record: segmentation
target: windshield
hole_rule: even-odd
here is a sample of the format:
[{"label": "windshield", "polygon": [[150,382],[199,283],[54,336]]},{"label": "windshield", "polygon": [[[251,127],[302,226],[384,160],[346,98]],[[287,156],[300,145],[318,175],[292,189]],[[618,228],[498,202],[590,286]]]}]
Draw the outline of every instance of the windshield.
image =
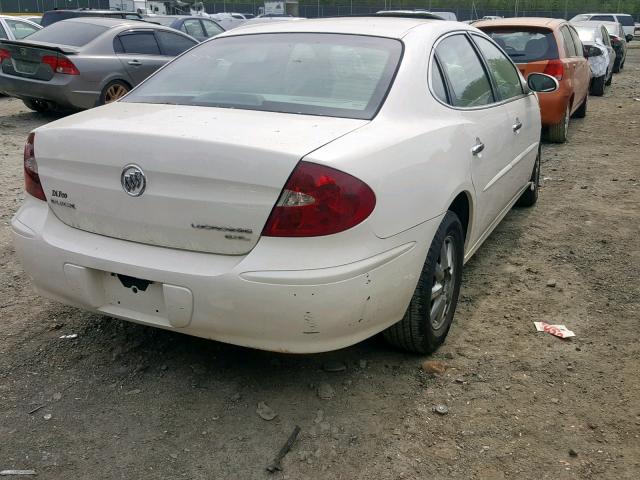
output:
[{"label": "windshield", "polygon": [[581,41],[586,42],[595,42],[596,38],[598,38],[598,34],[597,29],[593,28],[587,27],[574,26],[578,34]]},{"label": "windshield", "polygon": [[496,29],[482,28],[482,30],[490,36],[512,59],[516,63],[524,63],[543,60],[558,59],[557,45],[554,37],[552,31],[544,29],[519,29],[508,28]]},{"label": "windshield", "polygon": [[583,21],[588,21],[590,16],[582,14],[581,15],[577,15],[573,17],[570,21],[572,22]]},{"label": "windshield", "polygon": [[55,44],[80,47],[85,45],[93,40],[108,29],[108,27],[80,22],[75,22],[72,20],[67,20],[52,24],[47,27],[37,31],[29,36],[29,40]]},{"label": "windshield", "polygon": [[185,54],[150,78],[122,101],[131,102],[205,106],[364,119],[373,118],[390,86],[402,52],[402,43],[393,39],[352,35],[300,33],[278,33],[225,37],[204,43]]},{"label": "windshield", "polygon": [[636,24],[635,23],[632,16],[630,15],[617,15],[617,18],[619,22],[620,23],[624,26],[633,26]]}]

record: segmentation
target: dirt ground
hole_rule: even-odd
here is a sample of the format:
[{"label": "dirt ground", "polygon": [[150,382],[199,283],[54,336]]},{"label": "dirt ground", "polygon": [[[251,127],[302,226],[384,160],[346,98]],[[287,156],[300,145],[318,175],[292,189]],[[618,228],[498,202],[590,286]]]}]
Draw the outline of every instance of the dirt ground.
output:
[{"label": "dirt ground", "polygon": [[[251,350],[185,336],[86,313],[36,296],[16,259],[10,236],[10,219],[24,197],[22,182],[22,145],[29,130],[53,119],[27,111],[19,101],[0,97],[0,322],[0,469],[34,469],[42,479],[391,479],[500,478],[537,479],[639,479],[640,475],[640,346],[638,339],[640,255],[640,48],[635,48],[604,98],[590,97],[586,120],[573,120],[567,145],[543,145],[543,186],[537,207],[512,211],[467,266],[455,323],[446,343],[434,356],[449,367],[443,375],[427,374],[419,368],[424,358],[392,350],[378,337],[344,350],[321,355],[291,356]],[[284,471],[271,475],[264,470],[296,425],[302,427],[299,439],[283,463]],[[533,320],[565,324],[577,334],[573,340],[562,340],[534,330]],[[266,402],[278,415],[267,422],[255,413],[258,402]],[[343,362],[345,371],[326,372],[323,365]],[[332,386],[332,399],[320,399],[317,390]],[[438,404],[448,405],[448,415],[438,415],[431,409]],[[65,334],[78,334],[77,339],[59,339]]]}]

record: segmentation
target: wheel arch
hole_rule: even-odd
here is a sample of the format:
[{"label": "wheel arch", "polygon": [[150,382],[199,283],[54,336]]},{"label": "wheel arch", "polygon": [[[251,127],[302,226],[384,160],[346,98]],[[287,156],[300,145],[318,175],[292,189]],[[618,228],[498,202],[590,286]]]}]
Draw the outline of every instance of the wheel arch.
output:
[{"label": "wheel arch", "polygon": [[450,203],[447,210],[454,212],[458,217],[462,224],[465,241],[465,246],[468,246],[468,242],[470,238],[470,234],[473,222],[474,212],[474,207],[473,198],[470,191],[463,190],[457,194]]}]

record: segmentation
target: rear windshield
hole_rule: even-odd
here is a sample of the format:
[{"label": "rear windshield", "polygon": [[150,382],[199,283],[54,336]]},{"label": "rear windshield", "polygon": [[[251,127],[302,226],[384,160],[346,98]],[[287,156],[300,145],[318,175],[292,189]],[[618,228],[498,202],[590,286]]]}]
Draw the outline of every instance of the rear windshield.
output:
[{"label": "rear windshield", "polygon": [[72,20],[53,23],[47,27],[32,34],[28,38],[31,40],[62,45],[81,47],[90,42],[108,29],[108,27],[72,21]]},{"label": "rear windshield", "polygon": [[584,21],[588,21],[589,19],[589,15],[588,15],[580,14],[582,15],[577,15],[573,17],[570,21],[573,22]]},{"label": "rear windshield", "polygon": [[634,20],[633,20],[632,16],[628,15],[617,15],[617,18],[619,22],[620,23],[624,26],[634,26],[635,24]]},{"label": "rear windshield", "polygon": [[553,34],[550,30],[542,29],[498,29],[482,28],[495,42],[499,44],[515,63],[524,63],[536,61],[554,59],[558,58],[558,54],[557,45]]},{"label": "rear windshield", "polygon": [[204,106],[365,119],[373,118],[390,86],[402,53],[402,44],[398,40],[354,35],[298,33],[278,33],[225,37],[204,43],[188,52],[150,78],[123,100],[129,102]]},{"label": "rear windshield", "polygon": [[595,42],[596,38],[600,38],[601,35],[597,34],[599,29],[588,27],[574,26],[578,34],[581,41],[586,42]]},{"label": "rear windshield", "polygon": [[151,23],[154,23],[166,26],[170,26],[176,19],[175,17],[145,17],[144,20]]}]

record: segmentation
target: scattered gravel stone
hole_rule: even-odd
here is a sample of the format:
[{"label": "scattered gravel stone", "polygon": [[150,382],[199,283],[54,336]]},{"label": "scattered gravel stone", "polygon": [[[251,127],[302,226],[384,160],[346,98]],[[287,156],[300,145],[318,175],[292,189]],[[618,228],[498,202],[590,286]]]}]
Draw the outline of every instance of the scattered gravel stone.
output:
[{"label": "scattered gravel stone", "polygon": [[559,403],[559,399],[557,398],[551,398],[550,401],[555,404],[558,404]]},{"label": "scattered gravel stone", "polygon": [[271,421],[277,417],[277,413],[270,407],[264,402],[259,402],[257,406],[256,413],[263,419],[267,421]]},{"label": "scattered gravel stone", "polygon": [[360,369],[365,369],[367,366],[367,360],[363,359],[359,360],[359,365]]},{"label": "scattered gravel stone", "polygon": [[322,383],[318,385],[317,393],[318,397],[324,400],[328,400],[332,399],[335,394],[335,391],[331,385],[325,382]]},{"label": "scattered gravel stone", "polygon": [[58,392],[55,392],[53,395],[53,400],[58,401],[62,398],[62,393]]},{"label": "scattered gravel stone", "polygon": [[437,405],[436,405],[432,408],[433,412],[434,412],[440,415],[447,415],[449,412],[449,410],[447,406],[443,404],[439,404]]},{"label": "scattered gravel stone", "polygon": [[573,457],[577,457],[578,456],[578,452],[573,449],[569,449],[569,455]]},{"label": "scattered gravel stone", "polygon": [[551,288],[555,287],[557,283],[555,279],[549,279],[546,284],[547,287],[551,287]]},{"label": "scattered gravel stone", "polygon": [[48,413],[43,416],[44,420],[50,420],[52,418],[52,414]]},{"label": "scattered gravel stone", "polygon": [[324,413],[323,410],[318,410],[314,419],[314,423],[317,424],[321,424],[319,423],[323,422],[324,417]]}]

